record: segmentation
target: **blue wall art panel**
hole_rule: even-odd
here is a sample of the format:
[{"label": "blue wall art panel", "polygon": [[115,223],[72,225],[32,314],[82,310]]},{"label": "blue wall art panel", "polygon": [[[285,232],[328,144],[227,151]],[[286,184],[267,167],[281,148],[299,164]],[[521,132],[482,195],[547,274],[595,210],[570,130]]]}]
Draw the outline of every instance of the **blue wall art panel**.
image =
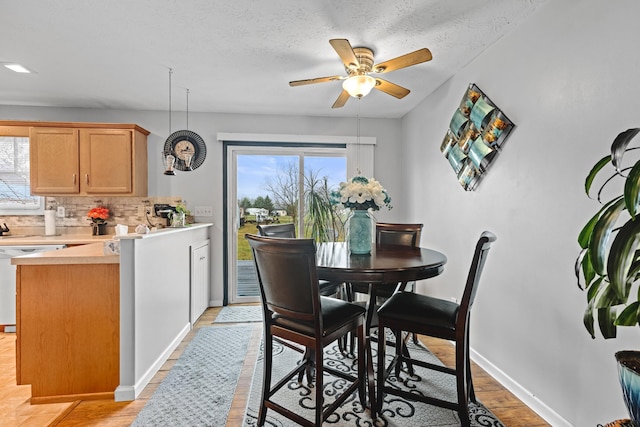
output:
[{"label": "blue wall art panel", "polygon": [[440,149],[442,153],[448,160],[459,182],[465,191],[471,191],[475,189],[484,174],[495,159],[515,125],[474,83],[470,84],[452,118]]}]

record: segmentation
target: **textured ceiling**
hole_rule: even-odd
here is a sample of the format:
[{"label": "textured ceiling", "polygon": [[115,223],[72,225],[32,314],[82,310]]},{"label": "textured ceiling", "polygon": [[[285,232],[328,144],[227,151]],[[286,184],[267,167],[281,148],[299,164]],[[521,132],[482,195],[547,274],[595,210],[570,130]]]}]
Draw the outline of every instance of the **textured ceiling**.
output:
[{"label": "textured ceiling", "polygon": [[[36,72],[29,75],[17,74],[0,66],[0,104],[147,110],[169,110],[169,68],[173,69],[171,106],[173,111],[185,111],[189,88],[189,111],[332,116],[401,117],[481,52],[525,20],[547,0],[370,0],[366,1],[302,0],[46,0],[0,0],[0,62],[18,62]],[[353,47],[364,46],[373,49],[376,64],[426,46],[433,54],[432,61],[387,73],[383,78],[412,90],[410,94],[400,100],[375,90],[359,102],[352,97],[342,109],[330,109],[341,90],[340,81],[291,88],[288,81],[345,74],[344,67],[329,42],[330,38],[347,38]]]}]

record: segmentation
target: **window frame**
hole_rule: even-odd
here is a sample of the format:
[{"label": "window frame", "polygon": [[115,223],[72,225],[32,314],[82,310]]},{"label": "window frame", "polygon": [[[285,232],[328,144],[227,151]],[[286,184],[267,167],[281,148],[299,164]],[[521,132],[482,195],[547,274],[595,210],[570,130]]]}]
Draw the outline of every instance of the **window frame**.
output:
[{"label": "window frame", "polygon": [[[0,215],[43,215],[44,213],[45,198],[41,196],[37,196],[38,204],[31,207],[25,207],[24,205],[12,204],[0,200]],[[23,137],[30,138],[30,128],[25,126],[0,126],[0,136],[5,137]]]}]

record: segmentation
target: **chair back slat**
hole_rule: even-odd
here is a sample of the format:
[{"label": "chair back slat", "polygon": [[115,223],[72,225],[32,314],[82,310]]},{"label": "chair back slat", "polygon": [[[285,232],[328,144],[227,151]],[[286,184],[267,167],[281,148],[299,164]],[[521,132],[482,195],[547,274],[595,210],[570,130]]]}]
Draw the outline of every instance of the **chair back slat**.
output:
[{"label": "chair back slat", "polygon": [[384,245],[407,246],[415,247],[419,246],[423,224],[382,223],[376,223],[376,245]]},{"label": "chair back slat", "polygon": [[296,238],[296,232],[294,223],[288,223],[284,224],[258,225],[257,227],[258,231],[261,236],[275,237],[288,238]]},{"label": "chair back slat", "polygon": [[247,234],[245,236],[251,246],[263,302],[270,311],[291,318],[310,320],[320,316],[318,314],[320,305],[317,274],[316,269],[315,245],[313,239],[298,239],[269,237]]},{"label": "chair back slat", "polygon": [[481,235],[476,245],[472,262],[463,294],[460,304],[459,316],[462,315],[466,317],[472,306],[476,295],[480,279],[491,244],[496,240],[496,236],[492,233],[488,231],[484,231]]}]

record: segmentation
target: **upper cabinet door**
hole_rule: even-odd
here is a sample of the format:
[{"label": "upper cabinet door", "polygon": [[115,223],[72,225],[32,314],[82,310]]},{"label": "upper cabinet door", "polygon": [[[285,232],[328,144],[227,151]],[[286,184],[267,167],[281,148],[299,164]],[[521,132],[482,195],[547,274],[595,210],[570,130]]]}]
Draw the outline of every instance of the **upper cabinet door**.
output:
[{"label": "upper cabinet door", "polygon": [[77,194],[79,190],[79,147],[78,130],[70,128],[45,128],[35,127],[30,129],[30,173],[31,189],[33,194]]},{"label": "upper cabinet door", "polygon": [[[30,128],[30,169],[31,193],[35,195],[53,196],[58,195],[86,195],[147,196],[148,182],[147,138],[148,132],[136,125],[122,124],[78,123],[45,123],[40,122]],[[16,122],[16,125],[28,125],[28,122]]]},{"label": "upper cabinet door", "polygon": [[128,130],[88,129],[80,129],[80,135],[81,159],[80,164],[81,192],[89,194],[131,194],[133,190],[133,169],[134,151],[132,131]]}]

